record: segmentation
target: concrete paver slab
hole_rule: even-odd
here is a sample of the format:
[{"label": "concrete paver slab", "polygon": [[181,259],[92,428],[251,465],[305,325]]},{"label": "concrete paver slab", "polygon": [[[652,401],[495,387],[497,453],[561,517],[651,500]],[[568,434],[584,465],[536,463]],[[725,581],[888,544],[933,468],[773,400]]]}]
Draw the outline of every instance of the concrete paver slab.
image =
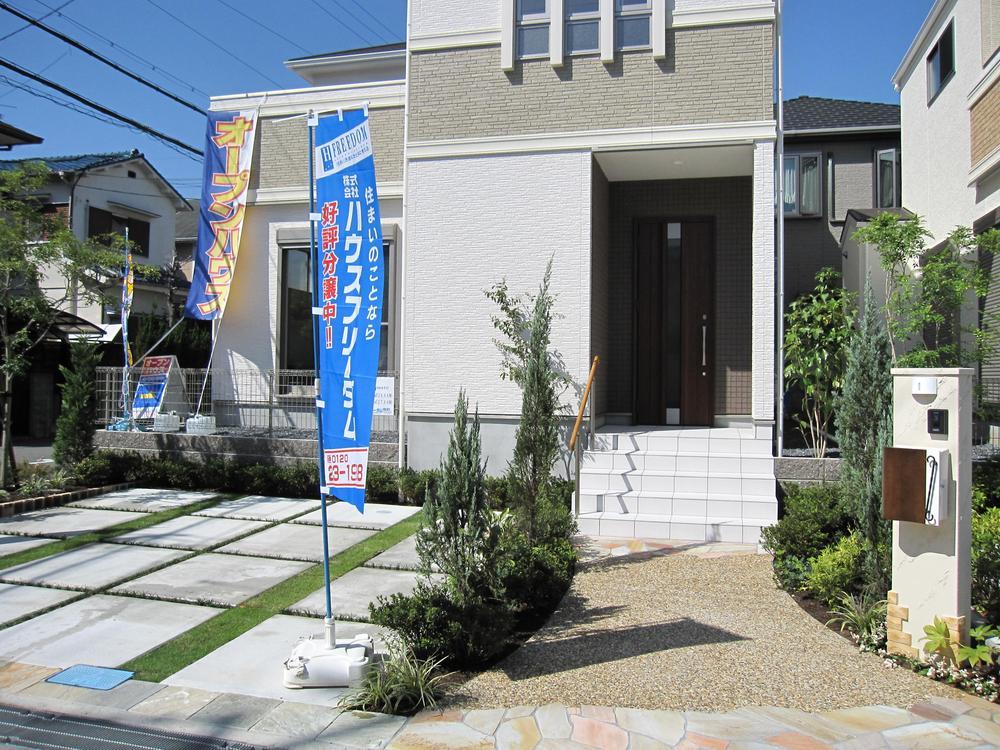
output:
[{"label": "concrete paver slab", "polygon": [[195,603],[207,603],[225,606],[234,606],[309,567],[308,563],[208,553],[191,558],[115,587],[112,591],[116,593],[137,594],[149,597]]},{"label": "concrete paver slab", "polygon": [[331,725],[318,736],[318,741],[359,748],[384,747],[406,722],[406,718],[392,715],[359,711],[345,711]]},{"label": "concrete paver slab", "polygon": [[16,693],[38,682],[59,671],[59,668],[40,666],[18,662],[0,662],[0,690],[9,693]]},{"label": "concrete paver slab", "polygon": [[[363,528],[384,529],[415,514],[422,509],[418,506],[408,506],[373,503],[366,503],[364,514],[359,513],[353,505],[345,502],[337,502],[327,507],[327,522],[329,526],[339,526],[355,528]],[[312,524],[321,525],[321,510],[317,510],[292,521],[295,523]]]},{"label": "concrete paver slab", "polygon": [[193,516],[183,516],[113,538],[116,542],[174,548],[197,550],[204,550],[261,528],[266,524],[261,522],[218,518],[201,518]]},{"label": "concrete paver slab", "polygon": [[290,702],[282,702],[273,708],[251,727],[251,732],[264,733],[285,737],[315,737],[331,724],[341,714],[337,708],[316,705]]},{"label": "concrete paver slab", "polygon": [[52,699],[64,702],[79,703],[126,710],[163,689],[162,684],[130,679],[110,690],[99,690],[81,687],[57,684],[41,681],[21,691],[20,696]]},{"label": "concrete paver slab", "polygon": [[103,529],[143,517],[142,513],[120,511],[77,508],[62,506],[8,517],[0,518],[0,532],[23,534],[31,536],[71,537]]},{"label": "concrete paver slab", "polygon": [[0,658],[44,666],[64,668],[79,663],[101,666],[116,667],[214,616],[219,610],[206,607],[101,595],[86,598],[0,631]]},{"label": "concrete paver slab", "polygon": [[131,712],[149,716],[182,720],[187,719],[217,697],[219,693],[191,688],[184,688],[167,686],[147,698],[131,708]]},{"label": "concrete paver slab", "polygon": [[14,554],[22,551],[51,543],[54,539],[40,538],[32,538],[14,535],[0,534],[0,557]]},{"label": "concrete paver slab", "polygon": [[[412,592],[418,583],[419,577],[417,572],[358,567],[332,582],[332,605],[335,617],[364,621],[369,618],[369,604],[376,602],[380,596],[388,597],[395,593],[407,594]],[[321,616],[325,615],[325,590],[321,588],[288,609],[295,613]]]},{"label": "concrete paver slab", "polygon": [[[339,688],[289,689],[282,685],[282,665],[300,639],[310,636],[323,637],[323,622],[314,618],[276,615],[164,680],[167,685],[218,692],[235,692],[267,698],[334,707],[345,691]],[[376,639],[376,649],[384,652],[383,631],[375,626],[362,623],[338,621],[335,626],[338,640],[353,637],[360,633],[367,633]]]},{"label": "concrete paver slab", "polygon": [[23,586],[0,583],[0,626],[4,624],[41,610],[49,608],[78,595],[76,592],[30,586]]},{"label": "concrete paver slab", "polygon": [[280,521],[319,507],[321,502],[317,499],[301,499],[253,495],[222,502],[210,508],[200,511],[196,515],[203,516],[222,517],[247,520]]},{"label": "concrete paver slab", "polygon": [[145,547],[133,547],[103,543],[99,543],[81,547],[0,571],[0,580],[8,582],[39,584],[77,590],[90,590],[102,588],[137,575],[142,572],[165,564],[184,556],[186,552]]},{"label": "concrete paver slab", "polygon": [[149,513],[176,508],[213,498],[218,494],[213,492],[185,491],[169,489],[133,488],[84,499],[68,504],[72,507],[132,511]]},{"label": "concrete paver slab", "polygon": [[244,729],[248,729],[279,704],[276,700],[257,697],[241,694],[226,693],[220,695],[190,717],[190,721],[208,723],[218,726]]},{"label": "concrete paver slab", "polygon": [[[276,558],[319,562],[323,560],[322,531],[315,526],[283,523],[246,537],[218,549],[221,553],[253,555]],[[334,527],[328,527],[326,531],[331,556],[339,553],[377,533],[375,530]]]},{"label": "concrete paver slab", "polygon": [[367,562],[365,566],[404,570],[419,570],[420,562],[416,547],[416,535],[412,535]]}]

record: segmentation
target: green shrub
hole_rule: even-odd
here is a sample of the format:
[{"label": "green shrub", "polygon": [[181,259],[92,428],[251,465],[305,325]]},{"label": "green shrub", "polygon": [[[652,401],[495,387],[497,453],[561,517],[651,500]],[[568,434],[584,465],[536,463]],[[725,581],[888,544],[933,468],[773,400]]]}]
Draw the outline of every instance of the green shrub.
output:
[{"label": "green shrub", "polygon": [[69,468],[92,453],[96,419],[95,379],[97,366],[101,357],[99,346],[88,341],[80,340],[71,344],[71,367],[58,366],[65,382],[60,386],[62,395],[60,413],[56,423],[56,432],[53,444],[53,457],[59,466]]},{"label": "green shrub", "polygon": [[1000,623],[1000,508],[989,508],[980,513],[974,513],[972,517],[971,571],[972,604],[991,623]]},{"label": "green shrub", "polygon": [[439,473],[435,470],[427,470],[417,471],[405,466],[399,473],[400,492],[407,504],[422,505],[426,498],[427,486],[438,479]]},{"label": "green shrub", "polygon": [[445,584],[429,584],[421,582],[410,596],[395,594],[389,599],[382,598],[375,604],[370,605],[371,619],[374,624],[397,631],[418,659],[429,659],[439,655],[448,667],[465,670],[472,670],[486,666],[506,648],[514,617],[504,600],[488,596],[468,596],[461,604]]},{"label": "green shrub", "polygon": [[1000,507],[1000,457],[993,457],[986,461],[974,462],[973,467],[973,484],[972,491],[973,509],[979,511],[991,508]]},{"label": "green shrub", "polygon": [[531,546],[523,532],[512,529],[505,536],[503,542],[504,562],[501,577],[505,597],[522,621],[529,621],[549,614],[557,605],[571,583],[577,560],[575,548],[569,540],[564,539],[541,545]]},{"label": "green shrub", "polygon": [[484,480],[488,502],[490,506],[493,510],[505,510],[510,508],[509,486],[508,477],[504,476],[487,476]]},{"label": "green shrub", "polygon": [[810,561],[810,570],[806,578],[805,587],[808,592],[826,604],[832,604],[846,592],[853,593],[857,591],[861,582],[862,541],[860,535],[856,532],[842,538],[835,544],[825,549],[817,556]]},{"label": "green shrub", "polygon": [[366,479],[366,500],[372,502],[378,502],[396,504],[400,503],[400,478],[397,466],[382,464],[369,464]]},{"label": "green shrub", "polygon": [[811,485],[787,485],[784,503],[784,514],[780,521],[762,530],[762,544],[774,557],[774,573],[778,584],[787,590],[796,590],[802,587],[810,565],[809,561],[820,554],[825,548],[847,533],[850,518],[843,508],[840,496],[840,487],[836,484]]},{"label": "green shrub", "polygon": [[419,659],[411,649],[397,637],[388,637],[388,656],[383,662],[369,670],[359,688],[345,695],[338,704],[346,710],[356,710],[403,715],[412,715],[422,710],[435,708],[443,692],[444,682],[452,675],[443,673],[440,669],[443,660],[438,658]]}]

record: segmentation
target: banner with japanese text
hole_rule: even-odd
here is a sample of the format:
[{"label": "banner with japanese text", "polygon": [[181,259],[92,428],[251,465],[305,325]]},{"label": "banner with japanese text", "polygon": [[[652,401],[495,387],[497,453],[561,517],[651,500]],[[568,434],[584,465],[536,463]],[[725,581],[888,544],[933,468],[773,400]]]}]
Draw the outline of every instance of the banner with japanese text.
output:
[{"label": "banner with japanese text", "polygon": [[208,116],[198,234],[193,278],[184,314],[189,318],[208,320],[219,318],[224,313],[235,271],[245,213],[255,136],[257,115],[256,110],[209,112]]},{"label": "banner with japanese text", "polygon": [[319,386],[317,397],[320,417],[321,493],[350,503],[363,512],[371,428],[379,357],[384,281],[383,249],[374,162],[367,112],[354,110],[319,118],[315,131],[314,166],[318,216],[313,268],[314,314]]}]

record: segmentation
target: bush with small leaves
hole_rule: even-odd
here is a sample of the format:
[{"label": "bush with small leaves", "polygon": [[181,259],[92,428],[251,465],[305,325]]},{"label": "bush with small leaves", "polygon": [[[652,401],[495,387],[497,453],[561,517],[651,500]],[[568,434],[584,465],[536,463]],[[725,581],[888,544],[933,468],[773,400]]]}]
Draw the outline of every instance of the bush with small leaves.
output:
[{"label": "bush with small leaves", "polygon": [[810,569],[805,581],[805,589],[816,598],[827,604],[833,603],[844,592],[856,592],[861,582],[862,541],[858,533],[854,532],[828,547],[810,561]]}]

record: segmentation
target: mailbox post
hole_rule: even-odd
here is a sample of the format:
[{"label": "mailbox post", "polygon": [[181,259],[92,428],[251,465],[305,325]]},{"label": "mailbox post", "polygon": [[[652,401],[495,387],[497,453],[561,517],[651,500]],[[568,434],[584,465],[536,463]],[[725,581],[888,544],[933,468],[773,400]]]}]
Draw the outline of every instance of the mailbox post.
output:
[{"label": "mailbox post", "polygon": [[919,656],[924,626],[932,623],[937,616],[948,624],[954,642],[967,642],[970,599],[972,389],[972,368],[893,369],[893,449],[886,449],[883,468],[883,516],[892,520],[892,589],[888,594],[888,651],[912,657]]}]

